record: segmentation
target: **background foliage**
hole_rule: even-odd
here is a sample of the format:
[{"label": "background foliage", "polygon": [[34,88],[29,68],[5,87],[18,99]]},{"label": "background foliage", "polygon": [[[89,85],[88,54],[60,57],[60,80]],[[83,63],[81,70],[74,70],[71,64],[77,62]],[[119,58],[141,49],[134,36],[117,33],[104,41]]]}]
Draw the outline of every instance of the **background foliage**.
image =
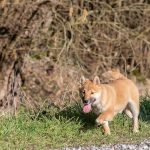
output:
[{"label": "background foliage", "polygon": [[115,1],[107,0],[70,0],[35,0],[21,1],[17,0],[13,3],[8,0],[1,1],[0,16],[0,47],[1,89],[0,97],[1,103],[0,102],[1,108],[8,108],[9,111],[11,106],[15,106],[15,111],[20,102],[29,107],[34,108],[39,108],[45,105],[56,105],[61,107],[66,103],[79,100],[78,91],[78,85],[81,74],[91,77],[98,74],[101,78],[101,73],[113,67],[119,67],[122,72],[126,75],[132,76],[134,75],[138,80],[143,81],[150,76],[150,4],[148,0],[130,0],[126,1],[114,0]]}]

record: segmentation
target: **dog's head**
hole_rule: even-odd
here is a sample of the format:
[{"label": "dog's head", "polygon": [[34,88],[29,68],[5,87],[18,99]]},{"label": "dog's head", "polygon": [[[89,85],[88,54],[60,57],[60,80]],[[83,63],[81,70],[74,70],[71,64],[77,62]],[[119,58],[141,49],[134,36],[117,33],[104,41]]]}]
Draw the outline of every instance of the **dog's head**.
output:
[{"label": "dog's head", "polygon": [[86,78],[82,76],[80,81],[81,85],[80,90],[80,94],[82,99],[83,105],[84,103],[83,111],[86,113],[90,112],[92,108],[91,108],[94,103],[99,100],[101,94],[100,93],[100,81],[99,77],[96,76],[93,80],[86,79]]}]

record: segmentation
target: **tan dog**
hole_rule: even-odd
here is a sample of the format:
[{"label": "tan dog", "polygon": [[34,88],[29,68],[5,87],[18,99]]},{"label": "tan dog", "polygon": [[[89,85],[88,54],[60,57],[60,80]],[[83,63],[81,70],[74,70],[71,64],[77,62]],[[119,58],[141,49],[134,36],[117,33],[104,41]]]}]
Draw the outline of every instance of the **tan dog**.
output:
[{"label": "tan dog", "polygon": [[93,111],[99,116],[96,120],[97,123],[102,125],[104,130],[105,135],[106,134],[110,134],[110,130],[108,122],[113,120],[114,116],[123,111],[131,118],[133,118],[133,132],[138,132],[139,125],[138,125],[139,105],[139,93],[137,88],[132,81],[126,78],[119,78],[113,81],[109,84],[101,84],[100,81],[99,77],[96,76],[93,81],[89,80],[84,77],[81,78],[81,89],[82,97],[84,105],[83,110],[86,113],[90,112],[93,108]]}]

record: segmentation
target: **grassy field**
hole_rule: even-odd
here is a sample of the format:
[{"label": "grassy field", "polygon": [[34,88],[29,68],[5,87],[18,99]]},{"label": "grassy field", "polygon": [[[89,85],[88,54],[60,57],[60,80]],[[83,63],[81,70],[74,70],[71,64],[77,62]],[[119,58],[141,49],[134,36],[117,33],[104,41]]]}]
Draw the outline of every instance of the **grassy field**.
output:
[{"label": "grassy field", "polygon": [[78,146],[78,145],[83,146],[94,145],[94,144],[98,146],[102,144],[119,143],[126,143],[137,142],[144,139],[150,138],[150,101],[146,98],[141,104],[141,113],[139,118],[140,120],[140,133],[136,134],[132,134],[132,121],[128,117],[123,114],[118,115],[110,125],[112,134],[109,136],[104,136],[101,127],[97,127],[95,123],[95,115],[91,113],[87,114],[83,114],[81,106],[79,105],[68,106],[62,110],[60,110],[57,108],[51,108],[43,110],[36,114],[26,112],[22,109],[17,117],[9,117],[0,119],[0,149],[6,150],[11,149],[11,150],[15,149],[19,150],[24,149],[50,149],[67,147]]}]

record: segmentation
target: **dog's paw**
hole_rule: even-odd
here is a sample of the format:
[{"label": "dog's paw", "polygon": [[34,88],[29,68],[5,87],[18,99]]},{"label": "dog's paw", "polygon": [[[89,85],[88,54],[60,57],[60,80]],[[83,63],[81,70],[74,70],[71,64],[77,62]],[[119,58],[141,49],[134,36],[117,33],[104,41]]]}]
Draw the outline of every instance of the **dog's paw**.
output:
[{"label": "dog's paw", "polygon": [[111,135],[110,131],[106,131],[105,130],[104,135],[108,136],[106,135]]},{"label": "dog's paw", "polygon": [[133,129],[133,133],[139,133],[139,130],[137,129]]}]

